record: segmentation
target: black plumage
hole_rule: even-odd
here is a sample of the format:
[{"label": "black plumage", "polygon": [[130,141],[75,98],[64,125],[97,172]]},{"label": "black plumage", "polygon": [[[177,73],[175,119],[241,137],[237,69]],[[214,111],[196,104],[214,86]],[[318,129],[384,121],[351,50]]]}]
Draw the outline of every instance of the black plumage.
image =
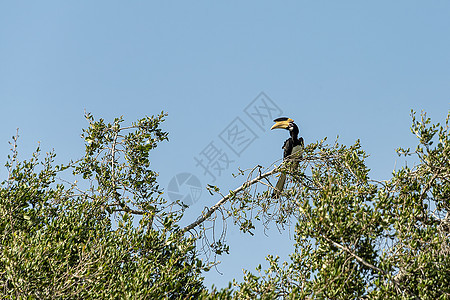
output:
[{"label": "black plumage", "polygon": [[[283,155],[283,159],[285,159],[290,156],[293,152],[294,148],[299,146],[302,147],[304,146],[304,142],[302,137],[298,138],[299,130],[296,124],[292,122],[290,122],[288,128],[287,128],[290,132],[290,138],[289,138],[285,141],[283,146],[282,149],[284,150]],[[300,150],[299,148],[297,151]]]}]

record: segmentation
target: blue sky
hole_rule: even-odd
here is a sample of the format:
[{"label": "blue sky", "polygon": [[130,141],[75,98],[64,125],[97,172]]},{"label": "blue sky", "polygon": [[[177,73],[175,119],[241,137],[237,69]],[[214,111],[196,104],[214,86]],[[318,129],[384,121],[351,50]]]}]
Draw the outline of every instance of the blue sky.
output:
[{"label": "blue sky", "polygon": [[[268,165],[281,157],[281,146],[288,134],[283,131],[272,131],[257,126],[244,111],[262,92],[286,115],[294,119],[307,143],[328,137],[331,142],[339,135],[342,143],[351,144],[358,138],[370,156],[368,162],[372,176],[378,179],[387,179],[393,169],[406,163],[393,152],[398,146],[413,147],[416,139],[410,133],[410,110],[425,110],[433,120],[443,122],[450,108],[450,2],[446,1],[266,1],[224,2],[138,1],[125,3],[121,1],[7,1],[0,3],[0,97],[1,101],[0,162],[6,161],[10,138],[19,127],[21,158],[27,158],[40,141],[43,150],[55,149],[60,162],[81,156],[84,146],[79,136],[85,124],[84,110],[107,120],[123,115],[128,122],[165,110],[169,115],[163,126],[169,133],[170,141],[162,144],[152,155],[153,168],[160,172],[159,184],[166,189],[171,179],[179,173],[192,173],[204,186],[212,180],[194,161],[211,142],[231,161],[213,183],[228,191],[240,183],[230,175],[238,168],[250,168],[257,164]],[[221,258],[220,274],[213,270],[206,275],[206,283],[224,286],[230,279],[242,277],[242,267],[253,271],[268,253],[285,257],[292,250],[290,232],[280,234],[275,230],[249,237],[229,228],[230,255]],[[246,124],[255,137],[239,155],[232,151],[219,136],[237,119]],[[219,200],[204,190],[187,214],[187,222],[194,219],[201,210]],[[7,175],[4,167],[0,172],[0,179]]]}]

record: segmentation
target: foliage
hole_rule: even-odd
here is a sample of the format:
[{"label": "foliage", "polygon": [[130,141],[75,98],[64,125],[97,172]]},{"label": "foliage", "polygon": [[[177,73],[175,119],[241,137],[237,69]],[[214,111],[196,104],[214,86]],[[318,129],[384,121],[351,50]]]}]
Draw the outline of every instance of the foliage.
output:
[{"label": "foliage", "polygon": [[419,162],[412,168],[407,166],[393,172],[393,177],[387,181],[377,181],[369,179],[369,170],[365,164],[366,155],[358,142],[349,148],[337,143],[329,147],[324,141],[308,145],[300,156],[296,157],[301,164],[298,170],[282,169],[289,174],[293,182],[280,201],[269,198],[270,190],[256,193],[252,186],[233,199],[231,209],[237,222],[251,228],[257,219],[265,220],[265,225],[273,222],[282,226],[295,218],[295,251],[291,255],[291,262],[280,263],[278,257],[268,256],[269,268],[263,272],[258,268],[259,276],[246,271],[244,281],[234,283],[237,288],[233,296],[240,299],[271,299],[275,298],[296,299],[356,299],[364,297],[372,299],[450,299],[450,160],[449,117],[444,126],[432,125],[425,115],[419,121],[412,112],[413,121],[412,132],[419,138],[419,144],[413,153],[408,149],[398,149],[399,155],[416,156]]},{"label": "foliage", "polygon": [[[86,143],[86,152],[83,159],[65,166],[53,166],[54,154],[50,153],[41,161],[39,147],[30,160],[19,162],[17,158],[17,135],[12,144],[12,153],[7,164],[8,178],[2,183],[0,192],[0,298],[91,298],[95,299],[120,298],[194,298],[203,291],[201,272],[205,267],[197,256],[193,238],[181,236],[177,223],[183,213],[174,210],[160,197],[161,193],[156,183],[157,174],[150,169],[149,153],[158,143],[167,139],[167,134],[158,127],[165,117],[162,112],[159,116],[147,117],[127,127],[121,127],[122,119],[118,118],[111,124],[106,124],[103,120],[95,121],[91,115],[86,116],[90,126],[82,132]],[[70,184],[58,178],[71,169],[79,182]]]},{"label": "foliage", "polygon": [[[306,146],[302,151],[289,159],[299,161],[298,170],[290,163],[283,163],[264,172],[261,166],[238,173],[247,177],[241,186],[223,196],[217,186],[207,186],[211,194],[218,193],[223,197],[191,224],[183,228],[178,225],[186,206],[179,202],[167,203],[157,183],[157,173],[151,169],[151,150],[167,138],[167,133],[159,129],[166,116],[162,113],[125,126],[121,117],[108,124],[87,114],[89,125],[82,135],[86,142],[85,157],[65,165],[55,166],[53,152],[41,159],[39,147],[29,161],[18,162],[17,135],[12,142],[12,153],[7,164],[8,178],[0,185],[0,293],[3,298],[51,298],[216,299],[360,299],[450,299],[450,162],[449,115],[444,126],[434,124],[423,114],[418,120],[413,112],[412,132],[419,140],[416,150],[398,148],[398,153],[414,159],[415,165],[394,171],[391,179],[384,181],[371,180],[365,161],[367,157],[358,140],[354,145],[326,144],[326,139]],[[289,262],[281,262],[277,256],[267,256],[268,268],[257,267],[257,274],[245,271],[243,282],[234,281],[227,289],[204,289],[202,275],[210,266],[203,263],[196,243],[216,227],[218,216],[232,219],[243,232],[253,234],[260,221],[265,227],[274,224],[281,230],[287,226],[295,225],[295,249]],[[289,182],[280,199],[273,199],[271,179],[279,171],[288,174]],[[223,230],[221,236],[206,244],[216,256],[233,250],[225,242],[226,235]],[[70,171],[74,174],[74,182],[60,179]]]}]

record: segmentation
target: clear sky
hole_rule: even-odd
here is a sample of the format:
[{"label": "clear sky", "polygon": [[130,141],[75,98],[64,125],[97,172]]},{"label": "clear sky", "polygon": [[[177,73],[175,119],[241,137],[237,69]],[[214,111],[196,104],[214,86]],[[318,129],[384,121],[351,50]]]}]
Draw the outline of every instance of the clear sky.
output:
[{"label": "clear sky", "polygon": [[[368,162],[373,178],[387,179],[392,171],[406,162],[393,152],[398,146],[413,147],[416,140],[410,132],[410,110],[425,110],[433,120],[443,122],[450,108],[450,1],[400,1],[221,1],[70,1],[1,1],[0,6],[0,162],[5,162],[9,147],[8,141],[19,127],[21,159],[27,158],[39,142],[45,151],[55,149],[60,162],[80,157],[85,149],[79,135],[86,124],[84,110],[107,120],[123,115],[128,122],[165,110],[169,115],[162,128],[169,132],[170,141],[162,144],[152,155],[153,168],[160,172],[159,183],[167,192],[179,186],[171,180],[196,179],[180,186],[179,195],[189,195],[197,185],[215,184],[227,191],[240,185],[231,175],[239,167],[245,169],[260,164],[266,166],[282,157],[281,145],[288,135],[284,130],[270,131],[270,119],[280,115],[292,117],[299,126],[306,143],[328,137],[331,143],[339,134],[341,143],[350,144],[359,139],[370,156]],[[253,271],[268,253],[285,257],[292,249],[292,230],[280,234],[275,230],[251,237],[229,228],[228,242],[232,253],[219,259],[224,262],[217,268],[223,275],[213,270],[206,274],[206,284],[223,286],[233,278],[242,278],[242,267]],[[204,189],[194,195],[185,222],[193,220],[204,207],[214,204],[219,198],[210,196]],[[0,178],[5,178],[6,170],[1,168]]]}]

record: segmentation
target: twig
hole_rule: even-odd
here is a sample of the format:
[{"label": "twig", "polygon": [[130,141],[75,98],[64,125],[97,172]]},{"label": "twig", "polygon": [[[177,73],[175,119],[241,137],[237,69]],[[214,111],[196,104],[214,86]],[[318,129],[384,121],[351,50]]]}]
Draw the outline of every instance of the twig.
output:
[{"label": "twig", "polygon": [[187,226],[182,229],[183,233],[193,229],[206,220],[218,209],[228,200],[233,196],[250,186],[256,183],[260,182],[260,180],[265,178],[276,173],[280,171],[280,167],[276,167],[270,171],[263,174],[259,175],[255,178],[249,181],[247,181],[239,187],[229,193],[214,205],[204,214],[200,217],[194,222]]}]

